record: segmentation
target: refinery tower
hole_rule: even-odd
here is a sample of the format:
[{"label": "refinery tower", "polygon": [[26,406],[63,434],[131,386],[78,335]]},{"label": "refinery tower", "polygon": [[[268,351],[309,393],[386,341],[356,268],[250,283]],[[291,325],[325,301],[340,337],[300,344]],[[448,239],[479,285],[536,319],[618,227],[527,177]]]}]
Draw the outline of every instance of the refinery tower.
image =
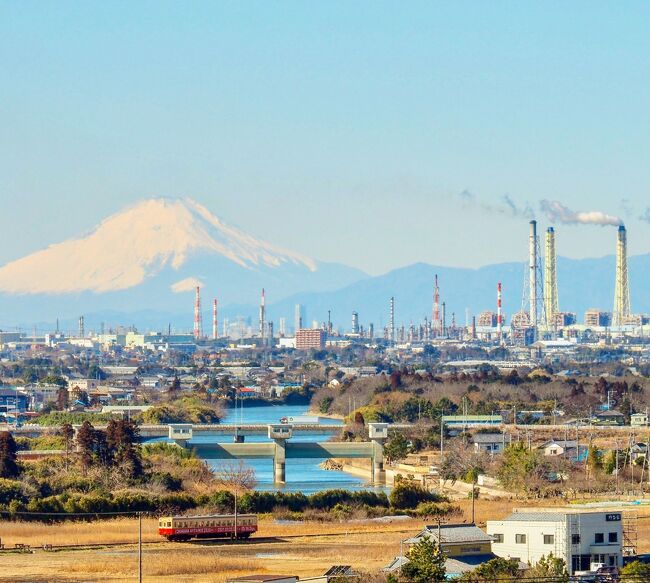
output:
[{"label": "refinery tower", "polygon": [[625,324],[631,313],[630,300],[630,294],[628,278],[627,251],[627,236],[625,226],[621,225],[618,228],[617,238],[616,261],[616,270],[615,289],[614,306],[612,318],[612,325],[616,327]]}]

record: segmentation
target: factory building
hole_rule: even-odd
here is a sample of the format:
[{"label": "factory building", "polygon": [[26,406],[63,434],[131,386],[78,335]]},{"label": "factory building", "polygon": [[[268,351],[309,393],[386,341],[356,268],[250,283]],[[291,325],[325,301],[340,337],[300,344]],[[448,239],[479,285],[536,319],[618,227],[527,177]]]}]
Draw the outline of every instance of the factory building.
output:
[{"label": "factory building", "polygon": [[572,312],[554,312],[550,317],[550,324],[555,327],[564,327],[574,325],[577,323],[577,315]]},{"label": "factory building", "polygon": [[595,308],[590,308],[585,312],[584,317],[584,322],[585,326],[599,327],[603,327],[610,326],[612,322],[612,314]]},{"label": "factory building", "polygon": [[588,511],[552,509],[521,509],[514,512],[502,521],[487,521],[487,532],[493,539],[492,552],[499,557],[522,561],[532,566],[542,558],[552,553],[565,561],[570,575],[577,571],[588,571],[593,563],[600,563],[606,566],[619,567],[623,565],[623,547],[624,537],[622,512]]}]

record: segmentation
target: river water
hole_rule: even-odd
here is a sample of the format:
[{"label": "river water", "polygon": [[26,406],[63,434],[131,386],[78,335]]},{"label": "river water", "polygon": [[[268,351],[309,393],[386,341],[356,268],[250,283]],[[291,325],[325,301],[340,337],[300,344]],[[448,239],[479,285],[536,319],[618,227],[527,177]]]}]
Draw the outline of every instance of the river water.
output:
[{"label": "river water", "polygon": [[[338,488],[357,490],[372,488],[365,480],[340,471],[331,471],[320,469],[319,464],[324,460],[316,459],[286,459],[286,484],[278,486],[273,481],[273,461],[269,459],[262,460],[246,460],[245,464],[255,470],[256,490],[279,490],[309,494],[323,490]],[[245,400],[243,409],[229,409],[223,423],[263,424],[276,423],[283,417],[297,417],[309,414],[306,406],[283,405],[279,406],[246,406]],[[303,441],[323,441],[328,439],[329,435],[304,433],[300,432],[292,439]],[[220,442],[232,442],[233,436],[221,435],[217,437],[194,437],[195,442],[203,439],[216,440]],[[218,473],[221,464],[227,463],[232,465],[232,461],[212,460],[206,462]],[[262,435],[246,436],[246,442],[257,442],[268,441],[267,437]],[[336,420],[321,418],[321,423],[334,424],[341,424]]]}]

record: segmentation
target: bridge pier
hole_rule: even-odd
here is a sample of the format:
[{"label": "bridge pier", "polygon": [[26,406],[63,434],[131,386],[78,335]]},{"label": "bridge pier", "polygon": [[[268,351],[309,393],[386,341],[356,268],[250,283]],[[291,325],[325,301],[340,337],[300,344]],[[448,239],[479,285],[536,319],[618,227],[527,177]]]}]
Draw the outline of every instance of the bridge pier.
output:
[{"label": "bridge pier", "polygon": [[371,469],[371,481],[373,485],[386,485],[386,474],[384,466],[383,442],[376,440],[372,440],[373,448],[373,455],[371,461],[372,468]]},{"label": "bridge pier", "polygon": [[274,469],[274,482],[277,484],[284,484],[286,481],[286,454],[285,441],[283,440],[275,440]]},{"label": "bridge pier", "polygon": [[371,472],[371,481],[373,485],[385,485],[386,481],[386,474],[384,466],[384,443],[387,438],[388,424],[384,423],[369,423],[369,435],[372,445]]},{"label": "bridge pier", "polygon": [[273,440],[275,444],[273,461],[274,465],[274,482],[277,484],[284,484],[286,481],[286,442],[292,437],[293,429],[293,425],[281,424],[273,424],[268,426],[268,437]]}]

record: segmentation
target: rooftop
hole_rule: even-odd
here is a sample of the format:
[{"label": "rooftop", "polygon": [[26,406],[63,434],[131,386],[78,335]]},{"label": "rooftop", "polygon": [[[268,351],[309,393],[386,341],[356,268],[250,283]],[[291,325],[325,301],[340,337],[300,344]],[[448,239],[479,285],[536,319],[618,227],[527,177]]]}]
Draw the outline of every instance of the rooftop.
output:
[{"label": "rooftop", "polygon": [[[492,537],[486,533],[474,524],[457,524],[453,525],[440,525],[440,543],[492,542]],[[438,541],[438,525],[426,525],[424,530],[414,537],[405,541],[410,544],[414,544],[418,542],[425,536],[429,536],[433,540]]]}]

